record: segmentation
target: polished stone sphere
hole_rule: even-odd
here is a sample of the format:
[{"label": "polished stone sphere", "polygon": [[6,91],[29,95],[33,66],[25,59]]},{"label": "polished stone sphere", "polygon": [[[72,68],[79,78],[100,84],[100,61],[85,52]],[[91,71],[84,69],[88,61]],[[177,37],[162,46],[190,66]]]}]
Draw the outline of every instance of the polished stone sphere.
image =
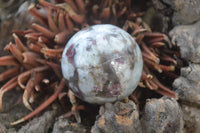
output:
[{"label": "polished stone sphere", "polygon": [[85,28],[75,34],[68,42],[64,50],[62,57],[61,64],[63,76],[66,80],[70,88],[75,94],[79,98],[87,102],[92,103],[102,104],[108,102],[112,102],[123,99],[130,95],[135,89],[139,83],[142,72],[143,66],[143,62],[141,52],[139,47],[135,40],[132,36],[122,29],[116,26],[108,24],[101,24]]}]

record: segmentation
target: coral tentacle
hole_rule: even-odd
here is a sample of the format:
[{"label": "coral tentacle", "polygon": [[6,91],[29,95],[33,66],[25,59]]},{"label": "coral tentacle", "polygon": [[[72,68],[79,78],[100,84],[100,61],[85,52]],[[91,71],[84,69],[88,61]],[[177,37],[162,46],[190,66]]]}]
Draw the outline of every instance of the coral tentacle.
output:
[{"label": "coral tentacle", "polygon": [[7,80],[10,78],[15,76],[20,73],[20,67],[13,67],[15,68],[10,68],[12,69],[7,70],[0,74],[0,82]]},{"label": "coral tentacle", "polygon": [[4,56],[0,57],[0,66],[18,66],[19,64],[19,63],[14,56],[8,55],[6,56]]},{"label": "coral tentacle", "polygon": [[23,122],[29,119],[30,119],[36,115],[48,106],[57,98],[59,94],[64,88],[65,84],[65,80],[63,79],[62,79],[59,86],[57,87],[55,93],[51,96],[43,103],[37,108],[32,112],[26,116],[14,122],[9,123],[12,125],[15,125]]},{"label": "coral tentacle", "polygon": [[18,85],[17,80],[17,76],[13,78],[8,81],[7,82],[7,83],[2,86],[0,90],[0,112],[2,109],[2,100],[4,93],[14,88]]}]

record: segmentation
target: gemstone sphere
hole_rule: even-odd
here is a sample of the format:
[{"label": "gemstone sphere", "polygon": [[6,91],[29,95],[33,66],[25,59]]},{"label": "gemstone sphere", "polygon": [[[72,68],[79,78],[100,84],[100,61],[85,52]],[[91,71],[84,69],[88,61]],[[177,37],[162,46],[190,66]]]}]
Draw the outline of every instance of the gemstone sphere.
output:
[{"label": "gemstone sphere", "polygon": [[128,96],[134,91],[137,86],[140,79],[143,67],[143,62],[141,52],[139,47],[134,39],[127,32],[120,28],[116,26],[108,24],[101,24],[88,27],[76,33],[68,42],[63,52],[61,63],[62,70],[63,76],[66,80],[70,87],[77,97],[87,102],[92,103],[102,104],[108,102],[112,102],[123,99]]}]

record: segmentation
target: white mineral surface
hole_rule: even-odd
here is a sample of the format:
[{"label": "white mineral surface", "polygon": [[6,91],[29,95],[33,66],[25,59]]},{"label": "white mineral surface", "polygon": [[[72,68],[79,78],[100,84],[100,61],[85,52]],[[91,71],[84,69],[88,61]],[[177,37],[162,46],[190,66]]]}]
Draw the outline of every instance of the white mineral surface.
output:
[{"label": "white mineral surface", "polygon": [[67,44],[63,53],[62,60],[62,70],[64,78],[68,81],[69,85],[75,94],[80,98],[88,102],[101,104],[107,102],[111,102],[122,99],[126,97],[132,93],[136,87],[139,81],[142,72],[143,64],[141,53],[139,47],[135,41],[127,32],[123,30],[118,27],[108,24],[102,25],[97,25],[85,28],[77,33],[71,38]]}]

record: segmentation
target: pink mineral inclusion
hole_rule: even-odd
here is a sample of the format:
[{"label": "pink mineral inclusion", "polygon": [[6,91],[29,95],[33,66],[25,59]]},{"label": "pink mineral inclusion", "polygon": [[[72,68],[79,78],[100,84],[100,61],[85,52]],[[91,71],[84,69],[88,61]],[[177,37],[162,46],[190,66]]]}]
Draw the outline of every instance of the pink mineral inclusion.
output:
[{"label": "pink mineral inclusion", "polygon": [[74,45],[73,43],[67,51],[66,54],[67,58],[68,56],[68,60],[71,64],[73,62],[73,58],[75,53],[74,49]]}]

